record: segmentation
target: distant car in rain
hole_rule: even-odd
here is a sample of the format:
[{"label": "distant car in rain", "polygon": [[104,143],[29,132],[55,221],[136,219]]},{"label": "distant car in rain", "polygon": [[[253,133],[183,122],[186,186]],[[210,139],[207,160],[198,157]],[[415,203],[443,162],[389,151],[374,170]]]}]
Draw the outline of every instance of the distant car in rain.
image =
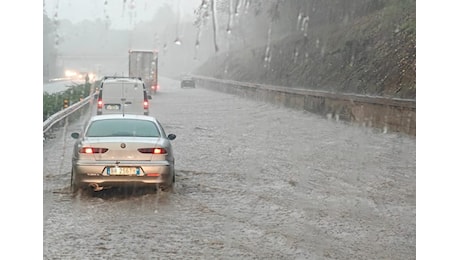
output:
[{"label": "distant car in rain", "polygon": [[195,88],[196,86],[195,80],[191,76],[187,75],[183,75],[181,79],[181,88]]},{"label": "distant car in rain", "polygon": [[159,121],[154,117],[142,115],[109,114],[92,116],[81,133],[75,132],[71,133],[72,138],[76,139],[73,149],[71,175],[71,188],[73,192],[90,189],[96,191],[113,187],[146,187],[159,188],[166,191],[173,189],[175,181],[175,161],[171,141],[177,138],[175,134],[167,135]]}]

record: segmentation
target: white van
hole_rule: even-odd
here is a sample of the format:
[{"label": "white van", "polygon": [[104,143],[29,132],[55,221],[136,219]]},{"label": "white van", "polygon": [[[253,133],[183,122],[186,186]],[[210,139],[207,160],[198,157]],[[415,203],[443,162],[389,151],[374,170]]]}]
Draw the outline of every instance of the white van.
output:
[{"label": "white van", "polygon": [[98,95],[97,104],[97,115],[108,114],[128,114],[149,115],[149,100],[151,96],[147,94],[144,83],[140,78],[130,77],[115,77],[104,77],[101,83]]}]

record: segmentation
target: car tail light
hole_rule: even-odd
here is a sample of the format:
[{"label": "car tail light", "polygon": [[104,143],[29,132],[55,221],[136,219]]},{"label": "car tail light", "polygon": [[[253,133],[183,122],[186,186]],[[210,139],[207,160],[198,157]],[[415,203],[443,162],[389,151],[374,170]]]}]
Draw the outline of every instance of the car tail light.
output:
[{"label": "car tail light", "polygon": [[166,149],[162,148],[139,148],[138,151],[142,153],[159,154],[167,154],[167,153]]},{"label": "car tail light", "polygon": [[102,108],[103,104],[102,100],[100,99],[98,99],[97,104],[97,108]]},{"label": "car tail light", "polygon": [[148,109],[149,105],[149,102],[146,100],[145,99],[143,103],[144,109]]},{"label": "car tail light", "polygon": [[149,177],[158,177],[161,175],[158,173],[146,173],[145,175]]},{"label": "car tail light", "polygon": [[107,148],[103,148],[87,147],[82,147],[81,149],[80,147],[79,153],[88,154],[95,154],[104,153],[108,151],[108,149]]},{"label": "car tail light", "polygon": [[160,87],[158,86],[160,85],[152,85],[151,88],[152,90],[157,91],[158,91]]}]

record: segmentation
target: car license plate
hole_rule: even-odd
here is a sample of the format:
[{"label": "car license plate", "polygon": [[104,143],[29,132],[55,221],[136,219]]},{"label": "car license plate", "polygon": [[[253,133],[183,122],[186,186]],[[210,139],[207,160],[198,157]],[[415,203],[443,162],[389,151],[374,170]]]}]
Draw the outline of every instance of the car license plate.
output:
[{"label": "car license plate", "polygon": [[122,107],[118,104],[108,104],[104,107],[108,110],[120,110],[120,107]]},{"label": "car license plate", "polygon": [[107,169],[107,174],[110,175],[139,175],[140,173],[140,172],[139,168],[131,167],[110,167],[108,168]]}]

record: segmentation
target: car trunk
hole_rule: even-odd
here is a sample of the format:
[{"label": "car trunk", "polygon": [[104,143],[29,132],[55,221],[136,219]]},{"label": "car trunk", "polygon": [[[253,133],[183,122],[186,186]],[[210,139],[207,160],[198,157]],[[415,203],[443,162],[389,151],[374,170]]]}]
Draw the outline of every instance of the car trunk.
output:
[{"label": "car trunk", "polygon": [[113,138],[92,138],[91,142],[89,142],[84,146],[89,146],[101,148],[106,148],[109,150],[107,152],[103,153],[94,154],[94,159],[97,161],[139,161],[162,160],[166,159],[164,155],[156,155],[149,153],[142,153],[137,150],[141,148],[163,147],[159,143],[160,138],[150,138],[128,137],[115,137]]}]

